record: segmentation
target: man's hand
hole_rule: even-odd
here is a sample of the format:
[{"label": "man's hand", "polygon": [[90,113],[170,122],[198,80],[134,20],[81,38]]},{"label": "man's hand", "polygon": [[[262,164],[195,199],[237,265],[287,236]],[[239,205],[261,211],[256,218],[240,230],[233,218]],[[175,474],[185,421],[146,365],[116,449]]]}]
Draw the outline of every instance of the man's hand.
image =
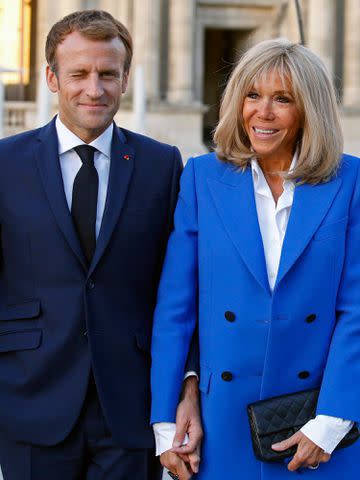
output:
[{"label": "man's hand", "polygon": [[[201,442],[203,435],[200,412],[198,382],[197,377],[191,376],[184,381],[184,385],[182,397],[177,409],[176,424],[176,431],[171,452],[178,454],[184,462],[188,462],[193,473],[197,473],[199,469],[200,457],[200,452]],[[190,438],[187,445],[182,446],[186,432]]]},{"label": "man's hand", "polygon": [[163,466],[168,470],[174,474],[178,476],[179,480],[188,480],[192,477],[193,473],[184,460],[178,455],[169,450],[160,455],[160,461]]},{"label": "man's hand", "polygon": [[282,451],[294,446],[297,445],[297,449],[296,453],[288,465],[288,471],[295,471],[301,467],[317,467],[319,463],[328,462],[331,456],[327,454],[300,431],[298,431],[288,439],[279,443],[272,445],[272,449],[276,451]]}]

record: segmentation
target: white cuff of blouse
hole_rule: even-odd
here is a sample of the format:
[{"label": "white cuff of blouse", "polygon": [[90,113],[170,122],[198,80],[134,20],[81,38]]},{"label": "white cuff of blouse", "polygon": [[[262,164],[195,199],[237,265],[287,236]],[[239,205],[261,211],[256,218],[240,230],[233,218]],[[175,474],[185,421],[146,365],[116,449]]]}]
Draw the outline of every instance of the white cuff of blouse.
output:
[{"label": "white cuff of blouse", "polygon": [[332,454],[332,453],[340,442],[351,429],[354,423],[352,421],[325,415],[317,415],[316,418],[309,421],[301,428],[301,432],[319,447],[323,449],[325,453]]},{"label": "white cuff of blouse", "polygon": [[[153,428],[154,432],[156,448],[156,456],[159,456],[166,451],[172,448],[174,438],[176,431],[176,424],[168,422],[162,422],[153,424]],[[183,444],[188,443],[188,435],[186,434]]]},{"label": "white cuff of blouse", "polygon": [[[153,429],[155,438],[156,452],[156,456],[159,456],[166,451],[172,448],[172,446],[176,431],[176,424],[169,422],[161,422],[153,424]],[[199,377],[195,371],[188,371],[184,376],[184,380],[190,376],[194,376]],[[187,433],[184,440],[183,445],[187,444],[189,440]]]}]

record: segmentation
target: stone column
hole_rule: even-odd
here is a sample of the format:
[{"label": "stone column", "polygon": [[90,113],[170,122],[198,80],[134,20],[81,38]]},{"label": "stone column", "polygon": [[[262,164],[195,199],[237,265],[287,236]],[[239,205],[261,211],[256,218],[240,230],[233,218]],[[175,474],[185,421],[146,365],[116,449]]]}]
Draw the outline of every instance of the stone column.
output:
[{"label": "stone column", "polygon": [[359,31],[360,21],[360,0],[345,0],[345,27],[344,32],[345,36],[344,49],[344,93],[343,100],[344,106],[357,109],[360,109],[360,35]]},{"label": "stone column", "polygon": [[169,24],[169,70],[168,99],[170,102],[188,105],[192,102],[194,96],[193,93],[193,79],[194,73],[193,69],[194,45],[195,0],[169,0]]},{"label": "stone column", "polygon": [[144,72],[144,79],[146,92],[146,96],[150,102],[157,101],[160,96],[160,44],[161,22],[161,4],[160,0],[133,0],[133,6],[134,10],[133,23],[134,57],[134,65],[141,65]]},{"label": "stone column", "polygon": [[37,0],[37,54],[36,63],[38,72],[42,71],[42,67],[45,60],[45,54],[44,52],[46,37],[53,24],[70,13],[81,9],[82,4],[81,0],[63,0],[60,2],[50,2],[47,0]]},{"label": "stone column", "polygon": [[308,7],[308,44],[309,48],[319,55],[325,63],[331,75],[333,75],[334,71],[335,36],[336,27],[335,24],[335,0],[310,0]]},{"label": "stone column", "polygon": [[[43,68],[45,60],[45,43],[47,35],[53,24],[55,23],[66,15],[77,10],[81,10],[82,6],[82,0],[63,0],[55,2],[50,2],[47,0],[37,0],[37,18],[36,61],[36,79],[37,85],[40,85],[40,76],[44,74],[44,70]],[[56,101],[56,96],[53,96],[53,101]]]},{"label": "stone column", "polygon": [[98,8],[105,10],[112,14],[115,18],[121,22],[131,31],[132,29],[132,18],[133,0],[100,0]]}]

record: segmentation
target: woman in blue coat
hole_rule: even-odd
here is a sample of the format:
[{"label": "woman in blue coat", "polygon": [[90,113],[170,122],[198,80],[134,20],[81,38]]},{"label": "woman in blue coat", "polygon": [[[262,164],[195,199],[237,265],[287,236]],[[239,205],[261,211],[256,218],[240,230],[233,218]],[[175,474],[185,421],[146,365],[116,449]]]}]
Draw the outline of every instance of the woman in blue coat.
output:
[{"label": "woman in blue coat", "polygon": [[[199,324],[201,404],[204,432],[199,480],[288,480],[297,472],[308,478],[327,480],[358,478],[360,468],[360,441],[349,448],[333,451],[339,442],[360,418],[360,187],[358,158],[342,155],[342,138],[336,97],[328,74],[321,60],[305,47],[278,39],[260,43],[245,54],[234,70],[225,91],[215,135],[216,152],[189,160],[183,173],[173,232],[170,239],[155,312],[152,352],[152,422],[174,422],[186,358],[194,328]],[[247,405],[258,400],[308,389],[320,386],[316,416],[289,440],[273,447],[279,451],[296,444],[297,452],[288,464],[268,464],[258,461],[254,456],[247,416]],[[168,452],[161,458],[167,466]],[[179,468],[178,477],[187,478]]]}]

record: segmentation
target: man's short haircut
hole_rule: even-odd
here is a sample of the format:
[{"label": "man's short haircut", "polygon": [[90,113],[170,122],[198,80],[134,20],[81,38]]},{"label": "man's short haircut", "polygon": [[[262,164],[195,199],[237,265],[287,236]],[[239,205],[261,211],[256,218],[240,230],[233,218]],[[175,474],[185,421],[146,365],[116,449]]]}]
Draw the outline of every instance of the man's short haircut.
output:
[{"label": "man's short haircut", "polygon": [[110,13],[100,10],[85,10],[75,12],[68,15],[53,25],[46,39],[45,54],[48,64],[53,72],[57,73],[56,52],[58,45],[64,41],[65,37],[75,31],[80,33],[86,37],[93,40],[107,41],[117,37],[122,41],[126,51],[126,57],[124,67],[124,72],[127,73],[130,68],[133,52],[133,44],[131,36],[127,28],[119,21],[114,18]]}]

